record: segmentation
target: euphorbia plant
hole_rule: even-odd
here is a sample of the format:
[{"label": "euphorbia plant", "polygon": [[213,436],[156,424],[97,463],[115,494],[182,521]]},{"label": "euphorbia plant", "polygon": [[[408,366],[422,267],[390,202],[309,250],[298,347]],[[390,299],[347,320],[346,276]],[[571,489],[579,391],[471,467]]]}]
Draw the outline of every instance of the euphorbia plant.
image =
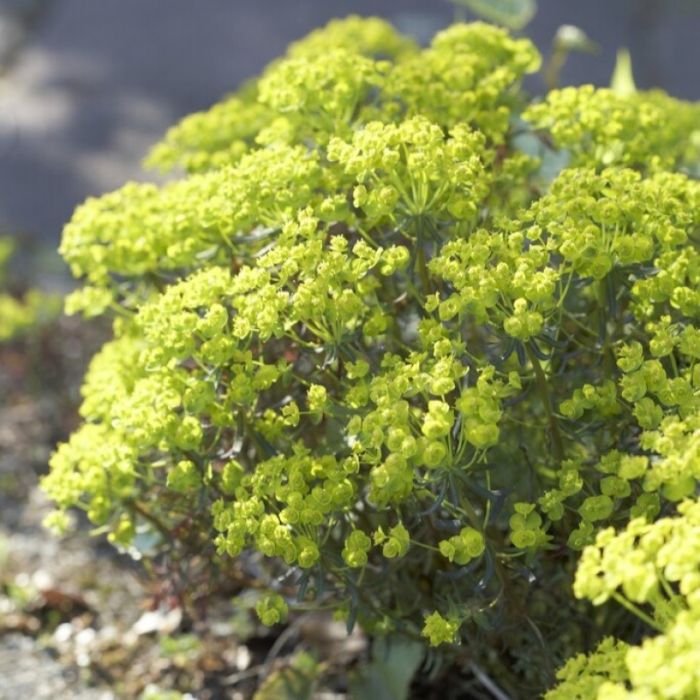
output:
[{"label": "euphorbia plant", "polygon": [[[539,103],[524,95],[519,80],[540,65],[532,43],[485,24],[454,25],[422,50],[380,20],[348,18],[309,35],[240,93],[174,127],[151,155],[150,163],[185,172],[167,185],[132,184],[81,206],[65,229],[61,252],[85,285],[68,302],[69,310],[114,315],[114,337],[95,358],[84,383],[83,426],[56,453],[44,485],[62,510],[77,505],[125,547],[142,527],[160,532],[163,547],[202,554],[212,575],[253,559],[270,592],[257,606],[264,623],[283,622],[290,607],[318,604],[375,635],[397,633],[420,638],[450,655],[467,640],[470,658],[514,697],[533,697],[554,681],[553,670],[574,652],[590,650],[607,634],[633,644],[654,630],[697,624],[700,547],[691,548],[693,576],[685,580],[651,563],[644,594],[617,591],[617,578],[591,597],[595,552],[614,552],[615,532],[654,531],[658,517],[684,519],[697,510],[700,328],[700,184],[696,182],[700,109],[657,92],[626,95],[587,86],[554,91]],[[653,694],[626,695],[630,674],[608,678],[619,697],[658,697]],[[596,614],[576,597],[617,598]],[[568,163],[553,179],[548,164],[558,152]],[[579,581],[571,590],[580,551],[586,547]],[[603,680],[584,694],[565,697],[595,697]],[[631,552],[637,535],[620,534]]]}]

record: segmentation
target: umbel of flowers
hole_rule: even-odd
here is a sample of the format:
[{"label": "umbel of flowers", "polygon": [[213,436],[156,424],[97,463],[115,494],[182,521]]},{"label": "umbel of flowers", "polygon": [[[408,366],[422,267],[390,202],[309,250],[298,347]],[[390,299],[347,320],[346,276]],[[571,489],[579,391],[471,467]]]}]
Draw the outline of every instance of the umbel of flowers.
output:
[{"label": "umbel of flowers", "polygon": [[534,697],[555,682],[554,670],[573,654],[598,651],[567,662],[549,698],[700,698],[700,523],[696,489],[700,475],[700,318],[700,108],[652,91],[625,95],[588,86],[553,91],[542,101],[531,101],[519,81],[541,63],[534,45],[487,24],[459,24],[439,33],[424,50],[380,20],[349,18],[314,32],[235,95],[173,127],[148,161],[180,175],[164,186],[133,183],[79,207],[65,229],[60,251],[84,286],[67,300],[68,311],[114,317],[114,338],[97,354],[84,381],[83,426],[55,453],[44,486],[59,508],[50,521],[60,527],[66,508],[78,506],[119,545],[128,547],[137,532],[150,528],[184,561],[195,557],[211,580],[247,565],[269,591],[257,604],[266,625],[285,621],[289,608],[319,605],[374,635],[401,634],[424,639],[447,658],[464,642],[471,657],[515,697]]}]

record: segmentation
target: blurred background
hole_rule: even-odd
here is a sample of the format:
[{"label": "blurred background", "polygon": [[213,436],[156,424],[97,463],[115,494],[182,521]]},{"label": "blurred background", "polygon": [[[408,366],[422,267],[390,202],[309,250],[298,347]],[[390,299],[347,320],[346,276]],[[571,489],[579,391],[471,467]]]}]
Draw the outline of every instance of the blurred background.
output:
[{"label": "blurred background", "polygon": [[[118,187],[128,178],[144,179],[139,163],[150,145],[180,116],[206,107],[250,77],[283,52],[288,43],[331,18],[352,13],[381,15],[424,42],[461,12],[466,18],[474,15],[443,0],[0,0],[0,231],[56,248],[62,225],[83,198]],[[569,23],[583,30],[600,48],[596,53],[576,52],[569,57],[560,78],[563,84],[587,82],[608,85],[618,47],[630,49],[638,87],[658,86],[679,97],[700,100],[700,0],[539,0],[535,17],[522,31],[534,39],[547,58],[558,26]],[[532,91],[544,90],[541,80],[528,84]]]}]

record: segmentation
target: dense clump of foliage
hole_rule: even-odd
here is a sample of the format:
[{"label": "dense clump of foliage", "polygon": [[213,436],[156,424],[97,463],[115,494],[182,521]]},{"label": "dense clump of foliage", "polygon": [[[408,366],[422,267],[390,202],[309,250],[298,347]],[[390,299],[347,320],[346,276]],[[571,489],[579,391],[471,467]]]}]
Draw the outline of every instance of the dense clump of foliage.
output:
[{"label": "dense clump of foliage", "polygon": [[81,206],[65,229],[61,252],[85,286],[68,299],[69,311],[115,314],[114,337],[95,358],[84,383],[83,426],[56,453],[44,486],[60,507],[50,521],[61,526],[64,508],[79,506],[122,547],[145,528],[159,532],[164,547],[203,555],[212,574],[251,556],[270,591],[257,606],[267,625],[284,621],[290,607],[321,606],[374,635],[421,636],[449,659],[455,644],[468,641],[469,657],[515,697],[533,697],[555,682],[553,671],[574,655],[558,674],[562,684],[550,698],[696,698],[700,692],[697,634],[700,629],[700,530],[696,487],[700,476],[700,184],[697,180],[700,109],[657,92],[626,94],[587,86],[557,90],[535,103],[520,90],[520,79],[540,66],[534,45],[483,23],[451,26],[422,50],[379,20],[350,18],[313,33],[233,97],[175,126],[150,156],[150,164],[185,172],[167,185],[133,184]]}]

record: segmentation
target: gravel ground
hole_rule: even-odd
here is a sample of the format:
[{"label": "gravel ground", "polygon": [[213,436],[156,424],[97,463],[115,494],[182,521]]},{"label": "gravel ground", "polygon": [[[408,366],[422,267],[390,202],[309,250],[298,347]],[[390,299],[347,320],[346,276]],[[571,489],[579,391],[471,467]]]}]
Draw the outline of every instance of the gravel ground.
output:
[{"label": "gravel ground", "polygon": [[112,700],[116,697],[110,692],[85,687],[76,676],[75,672],[60,664],[45,651],[39,649],[35,641],[29,637],[14,634],[6,636],[0,649],[0,700],[17,700],[21,698],[36,700]]},{"label": "gravel ground", "polygon": [[[84,683],[84,671],[79,664],[61,662],[58,645],[47,644],[52,630],[58,630],[63,622],[75,626],[75,637],[90,619],[95,609],[119,609],[127,598],[144,594],[132,567],[126,566],[110,551],[83,531],[63,540],[50,536],[40,524],[50,507],[36,483],[45,468],[54,442],[64,436],[74,423],[75,392],[91,342],[89,334],[79,333],[75,323],[63,321],[48,331],[52,341],[59,343],[50,352],[41,334],[23,343],[0,347],[0,700],[66,699],[107,700],[116,697],[110,692],[91,689]],[[71,336],[82,338],[78,345],[70,340]],[[131,615],[138,617],[140,611],[131,607]],[[41,371],[35,363],[40,357],[42,361]]]}]

